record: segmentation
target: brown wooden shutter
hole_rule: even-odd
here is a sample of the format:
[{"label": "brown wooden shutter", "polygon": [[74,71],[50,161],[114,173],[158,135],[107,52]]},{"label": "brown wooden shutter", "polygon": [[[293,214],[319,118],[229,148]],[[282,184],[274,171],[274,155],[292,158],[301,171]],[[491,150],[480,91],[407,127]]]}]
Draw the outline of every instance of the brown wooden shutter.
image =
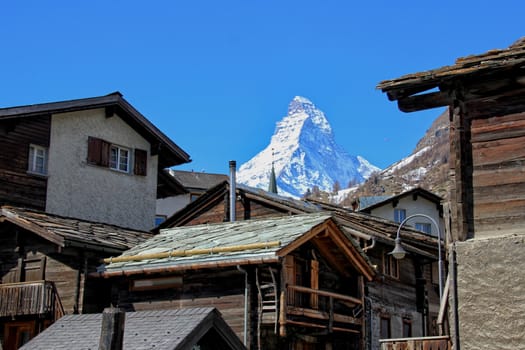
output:
[{"label": "brown wooden shutter", "polygon": [[138,149],[135,149],[134,162],[134,174],[137,175],[146,176],[147,174],[147,151]]},{"label": "brown wooden shutter", "polygon": [[88,137],[88,152],[87,163],[107,167],[109,166],[110,150],[110,143],[98,138],[92,137]]}]

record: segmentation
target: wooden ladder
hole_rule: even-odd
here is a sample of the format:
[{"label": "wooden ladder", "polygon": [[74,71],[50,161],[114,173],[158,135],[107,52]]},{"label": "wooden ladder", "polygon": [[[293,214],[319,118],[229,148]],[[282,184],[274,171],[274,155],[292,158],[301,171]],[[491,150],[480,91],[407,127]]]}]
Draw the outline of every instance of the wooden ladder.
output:
[{"label": "wooden ladder", "polygon": [[264,315],[267,313],[273,313],[274,321],[274,332],[277,333],[278,329],[278,323],[279,307],[278,303],[279,297],[277,287],[276,276],[275,278],[276,273],[270,266],[266,269],[262,268],[256,268],[256,284],[258,291],[258,345],[260,350],[261,340],[261,327]]}]

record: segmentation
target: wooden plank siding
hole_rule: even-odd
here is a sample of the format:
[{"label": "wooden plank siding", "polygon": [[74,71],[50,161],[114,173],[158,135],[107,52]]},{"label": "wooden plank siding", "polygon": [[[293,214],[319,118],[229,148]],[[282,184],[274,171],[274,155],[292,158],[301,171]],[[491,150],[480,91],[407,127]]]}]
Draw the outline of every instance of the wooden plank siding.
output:
[{"label": "wooden plank siding", "polygon": [[[124,307],[135,311],[148,310],[176,309],[181,308],[214,306],[220,311],[224,319],[239,337],[243,339],[244,321],[244,276],[237,269],[214,270],[189,272],[179,275],[183,280],[181,286],[162,289],[135,291],[131,290],[129,281],[125,279],[121,280],[118,295],[118,302],[120,307]],[[145,279],[159,277],[155,275],[145,275],[138,279]],[[248,310],[254,310],[251,306]]]},{"label": "wooden plank siding", "polygon": [[6,203],[40,209],[45,209],[46,189],[46,185],[47,181],[45,177],[28,174],[28,165],[29,145],[34,144],[45,147],[49,147],[50,122],[50,116],[41,116],[39,117],[33,117],[4,120],[0,121],[0,161],[0,204]]},{"label": "wooden plank siding", "polygon": [[[209,223],[213,223],[229,221],[229,196],[226,194],[222,200],[218,200],[206,207],[202,209],[199,213],[189,220],[180,225],[188,226]],[[260,218],[286,214],[286,211],[279,211],[276,209],[262,203],[243,197],[242,200],[236,200],[236,220],[245,220],[253,218]]]},{"label": "wooden plank siding", "polygon": [[525,112],[502,116],[471,120],[473,174],[472,178],[474,203],[474,224],[477,237],[494,235],[495,231],[499,234],[513,233],[521,229],[525,220],[525,167]]}]

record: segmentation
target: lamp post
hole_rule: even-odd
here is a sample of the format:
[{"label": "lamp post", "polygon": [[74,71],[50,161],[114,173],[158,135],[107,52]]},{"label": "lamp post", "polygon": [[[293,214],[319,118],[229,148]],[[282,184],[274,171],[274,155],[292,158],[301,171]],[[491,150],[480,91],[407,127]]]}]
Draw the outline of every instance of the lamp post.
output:
[{"label": "lamp post", "polygon": [[400,231],[403,225],[409,220],[415,217],[423,217],[429,219],[435,226],[437,230],[438,238],[438,267],[439,289],[439,299],[441,304],[443,292],[442,279],[442,266],[441,243],[441,234],[439,226],[433,218],[425,214],[413,214],[404,219],[399,225],[397,231],[395,242],[395,246],[393,251],[389,253],[396,259],[403,259],[406,254],[406,252],[401,245]]}]

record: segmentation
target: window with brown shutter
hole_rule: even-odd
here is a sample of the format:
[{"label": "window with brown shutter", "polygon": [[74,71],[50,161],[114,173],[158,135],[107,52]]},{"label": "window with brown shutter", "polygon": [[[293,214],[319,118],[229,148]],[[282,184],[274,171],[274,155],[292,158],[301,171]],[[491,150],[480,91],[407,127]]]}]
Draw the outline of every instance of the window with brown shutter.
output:
[{"label": "window with brown shutter", "polygon": [[134,174],[137,175],[146,176],[147,174],[147,151],[139,149],[135,149],[134,166]]},{"label": "window with brown shutter", "polygon": [[107,167],[109,166],[110,143],[98,138],[92,137],[88,137],[88,152],[87,163]]}]

